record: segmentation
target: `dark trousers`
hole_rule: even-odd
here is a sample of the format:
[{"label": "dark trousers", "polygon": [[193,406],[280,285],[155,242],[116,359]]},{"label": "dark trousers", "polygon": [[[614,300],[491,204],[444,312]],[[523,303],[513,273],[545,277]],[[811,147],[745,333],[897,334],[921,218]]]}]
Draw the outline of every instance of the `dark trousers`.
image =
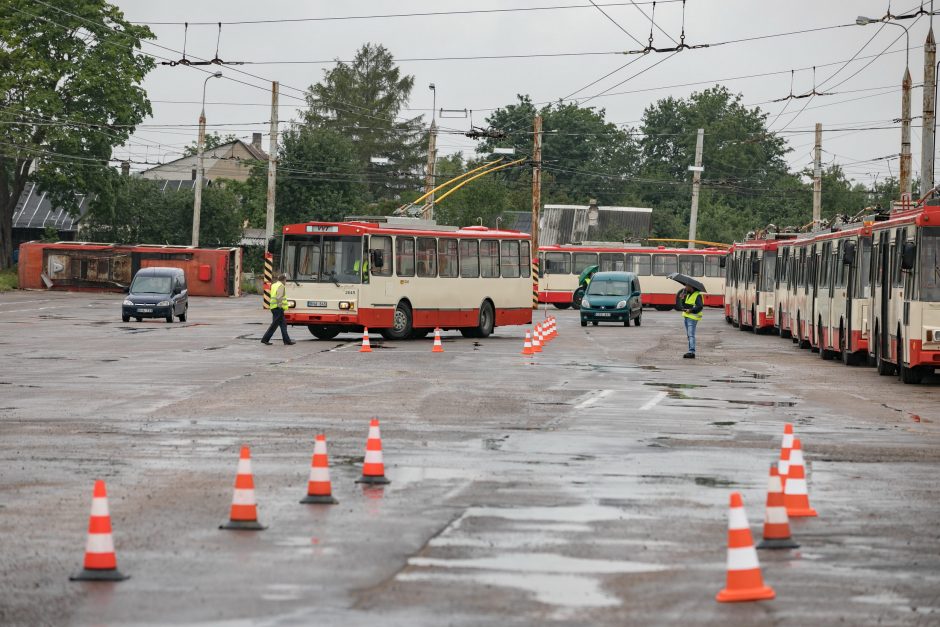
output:
[{"label": "dark trousers", "polygon": [[285,323],[284,312],[282,308],[271,309],[272,317],[272,321],[262,339],[263,342],[268,342],[271,338],[277,328],[279,327],[282,335],[282,340],[286,343],[291,341],[288,334],[287,327]]}]

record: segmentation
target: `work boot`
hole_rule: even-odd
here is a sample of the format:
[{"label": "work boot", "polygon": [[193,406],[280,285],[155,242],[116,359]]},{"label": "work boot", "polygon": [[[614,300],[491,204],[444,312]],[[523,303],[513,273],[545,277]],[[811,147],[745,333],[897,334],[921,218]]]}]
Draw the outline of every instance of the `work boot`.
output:
[{"label": "work boot", "polygon": [[273,344],[269,341],[262,340],[261,343],[265,345],[271,345]]},{"label": "work boot", "polygon": [[694,359],[695,357],[695,353],[693,352],[688,352],[683,355],[683,358],[690,359]]},{"label": "work boot", "polygon": [[285,345],[292,345],[296,344],[296,342],[292,340],[289,340],[284,342]]}]

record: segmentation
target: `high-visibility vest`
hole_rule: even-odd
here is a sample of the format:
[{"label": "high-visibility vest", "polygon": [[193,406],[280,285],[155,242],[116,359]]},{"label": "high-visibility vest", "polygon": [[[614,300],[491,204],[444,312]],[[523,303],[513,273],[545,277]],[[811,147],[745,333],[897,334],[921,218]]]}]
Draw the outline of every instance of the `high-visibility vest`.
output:
[{"label": "high-visibility vest", "polygon": [[[701,293],[696,291],[686,296],[684,303],[690,307],[694,307],[697,299]],[[703,317],[701,312],[697,313],[693,313],[690,311],[683,311],[682,313],[683,317],[691,319],[699,322]]]},{"label": "high-visibility vest", "polygon": [[[368,273],[369,269],[369,263],[366,259],[362,265],[363,273]],[[360,268],[360,260],[355,260],[353,271],[358,273]]]},{"label": "high-visibility vest", "polygon": [[286,295],[286,288],[279,304],[277,297],[278,290],[284,287],[284,284],[278,281],[271,285],[269,307],[272,310],[279,308],[279,307],[285,310],[289,309],[289,304]]}]

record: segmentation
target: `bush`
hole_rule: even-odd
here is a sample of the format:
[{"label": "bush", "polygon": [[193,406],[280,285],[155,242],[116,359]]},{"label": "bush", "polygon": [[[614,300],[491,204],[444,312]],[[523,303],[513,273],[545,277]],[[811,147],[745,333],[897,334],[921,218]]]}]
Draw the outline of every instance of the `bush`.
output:
[{"label": "bush", "polygon": [[0,292],[4,292],[18,289],[18,271],[16,265],[11,268],[0,271]]}]

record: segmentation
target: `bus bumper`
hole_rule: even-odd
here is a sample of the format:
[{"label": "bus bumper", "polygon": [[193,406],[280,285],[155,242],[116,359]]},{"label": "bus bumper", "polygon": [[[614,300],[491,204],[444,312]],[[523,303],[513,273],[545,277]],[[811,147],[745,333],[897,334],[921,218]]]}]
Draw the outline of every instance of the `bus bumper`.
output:
[{"label": "bus bumper", "polygon": [[936,367],[940,367],[940,350],[924,350],[922,340],[911,340],[909,344],[909,358],[908,362],[911,367],[917,366]]},{"label": "bus bumper", "polygon": [[290,325],[329,325],[356,326],[380,328],[392,327],[394,323],[394,309],[363,308],[353,312],[337,312],[294,311],[290,310],[285,314],[285,322]]}]

